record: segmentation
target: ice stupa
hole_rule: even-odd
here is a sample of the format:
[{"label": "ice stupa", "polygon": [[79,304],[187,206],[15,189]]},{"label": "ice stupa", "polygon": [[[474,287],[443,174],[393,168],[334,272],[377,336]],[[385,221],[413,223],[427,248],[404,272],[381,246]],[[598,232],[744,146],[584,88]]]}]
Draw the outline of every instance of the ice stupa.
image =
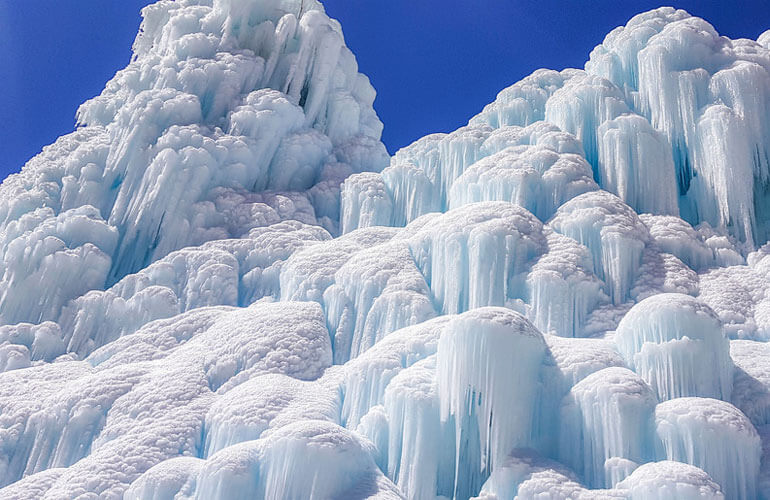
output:
[{"label": "ice stupa", "polygon": [[722,38],[706,21],[669,7],[640,14],[605,37],[583,69],[539,70],[501,92],[496,100],[454,133],[429,135],[389,157],[380,139],[382,126],[373,108],[375,92],[345,45],[340,26],[316,0],[162,0],[145,8],[131,63],[78,111],[79,128],[55,142],[0,185],[0,499],[458,499],[770,499],[770,299],[770,30],[755,40]]}]

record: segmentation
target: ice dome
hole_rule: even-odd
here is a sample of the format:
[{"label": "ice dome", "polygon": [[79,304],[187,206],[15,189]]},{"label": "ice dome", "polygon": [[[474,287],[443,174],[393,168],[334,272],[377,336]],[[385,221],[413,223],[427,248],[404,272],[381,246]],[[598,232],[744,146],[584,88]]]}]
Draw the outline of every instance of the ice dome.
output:
[{"label": "ice dome", "polygon": [[770,30],[755,40],[722,37],[706,21],[669,7],[642,13],[612,32],[592,51],[584,69],[538,70],[500,92],[496,99],[454,132],[427,135],[389,157],[380,139],[382,125],[374,110],[375,92],[345,43],[341,28],[317,0],[162,0],[145,8],[131,63],[78,111],[79,128],[48,147],[0,185],[0,498],[19,499],[457,499],[770,499],[770,378],[767,359],[770,332]]}]

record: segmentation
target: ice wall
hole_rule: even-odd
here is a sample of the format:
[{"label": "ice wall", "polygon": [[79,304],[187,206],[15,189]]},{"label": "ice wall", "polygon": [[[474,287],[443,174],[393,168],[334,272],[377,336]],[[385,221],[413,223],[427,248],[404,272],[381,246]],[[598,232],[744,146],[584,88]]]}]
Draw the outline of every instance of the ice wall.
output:
[{"label": "ice wall", "polygon": [[640,15],[614,31],[593,51],[585,69],[540,70],[510,86],[460,130],[421,138],[389,159],[379,139],[382,126],[373,111],[374,92],[345,45],[340,27],[316,0],[164,0],[146,8],[133,59],[96,98],[81,106],[79,129],[48,147],[0,188],[0,499],[396,499],[770,499],[770,373],[766,340],[770,339],[768,168],[769,31],[755,41],[720,38],[707,22],[666,7]]}]

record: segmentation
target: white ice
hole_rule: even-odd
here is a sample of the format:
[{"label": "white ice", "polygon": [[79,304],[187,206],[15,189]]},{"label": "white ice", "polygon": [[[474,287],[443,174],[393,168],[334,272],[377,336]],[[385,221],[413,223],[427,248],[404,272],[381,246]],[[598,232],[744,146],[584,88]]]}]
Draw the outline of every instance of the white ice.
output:
[{"label": "white ice", "polygon": [[317,0],[163,0],[146,7],[131,61],[95,98],[80,106],[77,129],[48,147],[0,185],[0,497],[12,499],[397,499],[770,499],[770,222],[770,29],[755,41],[722,37],[706,21],[669,7],[642,13],[612,32],[592,51],[584,69],[538,70],[499,93],[496,99],[456,131],[428,135],[389,156],[380,140],[382,125],[374,111],[375,92],[344,41],[341,28]]}]

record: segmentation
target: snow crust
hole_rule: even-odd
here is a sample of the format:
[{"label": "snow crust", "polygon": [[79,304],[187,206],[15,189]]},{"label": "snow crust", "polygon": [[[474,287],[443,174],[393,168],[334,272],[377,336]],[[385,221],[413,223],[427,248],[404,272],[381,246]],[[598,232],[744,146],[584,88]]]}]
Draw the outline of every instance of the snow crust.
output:
[{"label": "snow crust", "polygon": [[640,14],[607,35],[583,69],[539,70],[509,87],[458,131],[423,137],[389,158],[380,140],[382,126],[373,109],[374,91],[344,43],[342,31],[317,0],[163,0],[145,8],[131,63],[78,111],[79,128],[58,140],[0,186],[0,498],[19,499],[471,499],[770,499],[770,244],[770,30],[754,41],[722,38],[707,22],[668,7]]}]

